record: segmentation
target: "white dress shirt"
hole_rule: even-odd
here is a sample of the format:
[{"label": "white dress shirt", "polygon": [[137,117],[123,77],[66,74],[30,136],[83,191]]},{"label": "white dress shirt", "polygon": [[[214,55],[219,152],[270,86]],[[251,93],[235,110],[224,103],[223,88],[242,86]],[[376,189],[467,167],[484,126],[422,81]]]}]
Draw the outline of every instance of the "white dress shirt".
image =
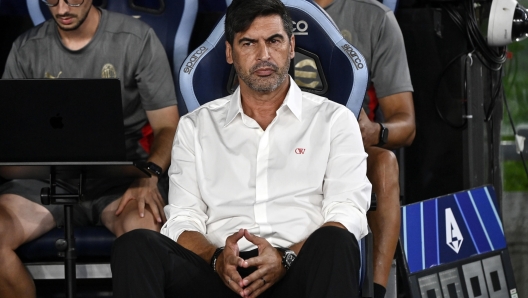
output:
[{"label": "white dress shirt", "polygon": [[[255,120],[243,113],[239,88],[231,95],[208,103],[181,118],[173,144],[171,165],[168,172],[170,180],[169,203],[164,209],[168,219],[160,232],[176,241],[183,231],[196,231],[204,234],[209,241],[218,247],[224,246],[226,238],[242,228],[248,229],[250,233],[266,238],[273,246],[288,247],[305,239],[325,222],[340,222],[359,239],[367,234],[366,212],[370,205],[371,185],[366,176],[366,156],[357,119],[349,109],[325,98],[301,91],[290,77],[290,88],[282,106],[277,110],[276,117],[264,131]],[[255,246],[244,238],[237,242],[241,251],[252,250]]]}]

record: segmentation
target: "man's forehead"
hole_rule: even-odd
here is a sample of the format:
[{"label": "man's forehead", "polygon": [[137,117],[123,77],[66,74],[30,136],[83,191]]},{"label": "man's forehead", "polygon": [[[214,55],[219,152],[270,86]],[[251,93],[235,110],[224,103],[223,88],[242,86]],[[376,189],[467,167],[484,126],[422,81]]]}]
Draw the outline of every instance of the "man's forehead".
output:
[{"label": "man's forehead", "polygon": [[282,19],[279,15],[271,15],[267,16],[260,16],[256,17],[246,31],[239,32],[235,34],[235,40],[243,38],[250,38],[254,39],[261,38],[267,38],[277,34],[281,35],[286,36],[283,24]]}]

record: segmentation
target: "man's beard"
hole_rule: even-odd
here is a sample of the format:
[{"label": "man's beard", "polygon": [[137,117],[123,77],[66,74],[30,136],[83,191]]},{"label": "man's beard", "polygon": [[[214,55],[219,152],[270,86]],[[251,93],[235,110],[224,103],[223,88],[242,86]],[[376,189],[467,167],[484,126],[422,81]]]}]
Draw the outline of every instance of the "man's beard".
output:
[{"label": "man's beard", "polygon": [[79,21],[76,26],[72,27],[63,27],[61,23],[57,20],[61,17],[71,17],[73,18],[78,16],[76,15],[67,13],[63,15],[55,15],[55,17],[54,19],[56,23],[60,28],[61,30],[66,31],[72,31],[78,29],[84,22],[86,20],[90,10],[88,10],[82,19],[79,19]]},{"label": "man's beard", "polygon": [[[264,93],[268,93],[276,90],[284,81],[288,76],[289,64],[290,64],[288,60],[281,69],[276,65],[268,61],[262,61],[252,67],[251,68],[248,73],[244,73],[240,68],[238,64],[234,63],[235,68],[237,72],[238,77],[249,87],[253,90],[259,92]],[[274,73],[267,77],[259,77],[255,75],[253,77],[252,74],[258,70],[257,69],[267,67],[273,69]]]}]

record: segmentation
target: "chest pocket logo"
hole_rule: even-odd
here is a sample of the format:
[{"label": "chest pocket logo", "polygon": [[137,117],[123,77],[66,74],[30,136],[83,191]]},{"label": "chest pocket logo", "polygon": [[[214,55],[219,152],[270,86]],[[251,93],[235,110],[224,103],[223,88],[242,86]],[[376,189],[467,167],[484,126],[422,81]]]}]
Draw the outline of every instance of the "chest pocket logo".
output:
[{"label": "chest pocket logo", "polygon": [[304,148],[296,148],[295,151],[296,154],[304,154],[306,149]]},{"label": "chest pocket logo", "polygon": [[54,76],[48,72],[45,72],[45,78],[50,79],[58,79],[62,73],[62,71],[58,71],[60,72],[56,75],[58,76]]},{"label": "chest pocket logo", "polygon": [[112,64],[108,63],[104,65],[102,69],[101,76],[103,78],[116,78],[117,76],[117,74],[115,68]]}]

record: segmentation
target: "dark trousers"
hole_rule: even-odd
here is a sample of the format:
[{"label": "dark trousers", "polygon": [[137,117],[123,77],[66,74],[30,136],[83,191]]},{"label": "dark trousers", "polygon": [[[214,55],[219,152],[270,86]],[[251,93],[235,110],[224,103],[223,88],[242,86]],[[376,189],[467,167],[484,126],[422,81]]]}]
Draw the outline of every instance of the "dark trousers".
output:
[{"label": "dark trousers", "polygon": [[[147,230],[134,230],[119,237],[114,243],[111,268],[112,268],[114,297],[142,297],[241,297],[227,287],[206,261],[178,244],[171,239],[158,233]],[[353,234],[343,229],[335,227],[324,227],[317,230],[307,239],[294,263],[283,278],[259,297],[333,297],[357,297],[359,292],[358,282],[359,278],[360,258],[358,243]],[[250,252],[241,252],[240,256],[247,259],[257,254],[255,250]],[[240,273],[244,277],[249,273]]]}]

